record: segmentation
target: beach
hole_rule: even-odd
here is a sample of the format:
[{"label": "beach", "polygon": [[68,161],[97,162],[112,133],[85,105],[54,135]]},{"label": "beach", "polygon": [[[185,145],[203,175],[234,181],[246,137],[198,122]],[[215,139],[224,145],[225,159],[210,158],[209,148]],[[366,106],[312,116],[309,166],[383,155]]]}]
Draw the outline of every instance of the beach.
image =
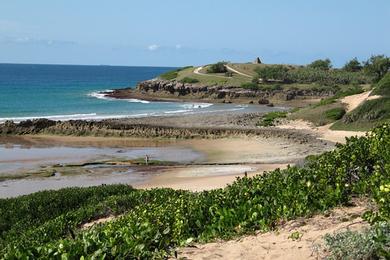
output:
[{"label": "beach", "polygon": [[[258,129],[256,123],[262,112],[254,113],[233,112],[235,113],[213,113],[182,116],[168,116],[153,118],[122,119],[114,120],[115,124],[119,122],[128,126],[159,127],[175,127],[190,136],[193,130],[198,133],[199,129],[207,129],[211,136],[193,135],[189,139],[167,133],[165,137],[143,138],[139,135],[135,137],[128,136],[114,137],[41,134],[10,136],[0,138],[0,152],[9,154],[1,160],[3,167],[0,197],[16,196],[46,189],[56,189],[73,186],[86,186],[119,183],[124,183],[139,188],[148,188],[165,187],[197,191],[222,187],[234,181],[236,177],[251,176],[275,169],[303,162],[306,156],[323,152],[333,148],[334,143],[318,139],[313,132],[290,129]],[[142,160],[148,153],[152,160],[158,160],[157,165],[135,165],[134,160]],[[99,167],[93,167],[89,165],[99,163]],[[12,173],[5,171],[6,165]]]}]

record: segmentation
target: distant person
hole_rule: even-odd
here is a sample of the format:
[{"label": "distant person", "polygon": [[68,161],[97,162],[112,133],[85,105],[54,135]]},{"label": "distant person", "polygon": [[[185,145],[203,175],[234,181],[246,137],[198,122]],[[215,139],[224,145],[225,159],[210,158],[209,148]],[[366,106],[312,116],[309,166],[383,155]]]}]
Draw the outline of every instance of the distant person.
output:
[{"label": "distant person", "polygon": [[149,161],[149,156],[147,155],[145,155],[145,164],[148,165]]}]

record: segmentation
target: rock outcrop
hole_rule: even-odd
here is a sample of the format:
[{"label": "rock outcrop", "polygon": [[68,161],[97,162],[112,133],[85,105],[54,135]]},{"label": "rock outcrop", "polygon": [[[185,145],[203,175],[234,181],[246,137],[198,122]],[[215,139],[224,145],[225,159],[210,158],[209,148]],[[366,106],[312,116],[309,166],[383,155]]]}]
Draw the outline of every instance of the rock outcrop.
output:
[{"label": "rock outcrop", "polygon": [[233,136],[248,136],[277,137],[293,139],[301,143],[314,142],[319,142],[314,136],[297,131],[271,128],[246,128],[206,127],[203,128],[199,127],[188,128],[184,127],[176,127],[153,125],[128,123],[122,120],[85,121],[83,120],[59,121],[53,121],[45,119],[40,119],[36,120],[29,120],[18,123],[8,121],[0,125],[0,135],[15,135],[38,134],[68,135],[79,136],[104,136],[127,137],[133,137],[186,138],[219,138]]},{"label": "rock outcrop", "polygon": [[332,90],[300,89],[285,89],[281,88],[271,89],[260,89],[256,90],[243,88],[234,86],[221,86],[217,85],[211,86],[200,84],[195,84],[183,83],[176,81],[172,81],[156,79],[140,82],[135,89],[118,89],[106,94],[111,97],[116,98],[131,98],[138,97],[149,100],[157,100],[160,98],[174,98],[178,99],[183,98],[203,99],[214,100],[217,102],[227,101],[228,100],[232,101],[240,99],[246,99],[265,100],[274,99],[283,101],[287,101],[299,98],[311,98],[331,96],[335,94]]}]

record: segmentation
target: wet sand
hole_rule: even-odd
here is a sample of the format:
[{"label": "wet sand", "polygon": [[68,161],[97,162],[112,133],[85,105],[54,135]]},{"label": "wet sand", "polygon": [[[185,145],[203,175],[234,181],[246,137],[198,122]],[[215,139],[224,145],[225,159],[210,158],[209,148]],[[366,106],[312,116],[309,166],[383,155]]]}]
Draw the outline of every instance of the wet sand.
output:
[{"label": "wet sand", "polygon": [[[295,164],[309,154],[318,153],[331,148],[321,144],[301,143],[282,138],[244,137],[237,137],[214,139],[193,139],[189,140],[181,139],[175,140],[167,139],[163,140],[151,139],[53,136],[24,136],[20,138],[15,137],[1,138],[0,145],[4,147],[0,152],[16,150],[24,148],[35,156],[36,166],[43,167],[48,166],[48,152],[56,150],[56,158],[60,155],[60,150],[74,158],[68,158],[67,163],[80,162],[81,156],[85,151],[87,156],[98,155],[99,160],[116,158],[133,158],[142,157],[146,153],[151,153],[155,152],[154,159],[173,161],[179,164],[175,166],[152,166],[146,167],[126,165],[121,166],[119,173],[117,166],[102,166],[95,169],[82,167],[63,170],[66,174],[55,174],[50,177],[32,177],[16,180],[7,180],[0,183],[0,197],[16,196],[46,189],[56,189],[73,186],[81,187],[105,184],[123,183],[142,188],[167,187],[181,189],[186,189],[195,191],[222,187],[234,181],[237,176],[244,176],[245,171],[249,176],[278,168],[282,168],[289,164]],[[24,160],[17,152],[13,155],[8,155],[8,164],[19,164],[31,167],[32,161]],[[5,157],[0,157],[0,164],[4,165]],[[34,152],[40,149],[45,152],[38,154]]]}]

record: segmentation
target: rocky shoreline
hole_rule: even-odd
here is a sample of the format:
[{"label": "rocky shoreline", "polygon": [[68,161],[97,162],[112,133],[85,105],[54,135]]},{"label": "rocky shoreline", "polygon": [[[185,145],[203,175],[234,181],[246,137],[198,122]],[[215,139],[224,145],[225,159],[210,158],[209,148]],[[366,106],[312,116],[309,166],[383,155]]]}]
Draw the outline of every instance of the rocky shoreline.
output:
[{"label": "rocky shoreline", "polygon": [[101,92],[108,97],[120,99],[129,99],[133,98],[151,101],[205,101],[217,103],[237,103],[260,104],[272,106],[273,103],[280,104],[287,101],[307,99],[314,99],[331,96],[335,94],[332,90],[300,89],[288,89],[278,88],[266,90],[255,90],[234,86],[211,86],[200,84],[183,83],[173,80],[152,79],[138,83],[135,89],[130,88],[116,89],[111,92]]},{"label": "rocky shoreline", "polygon": [[[141,119],[133,120],[114,119],[110,120],[96,121],[73,120],[69,121],[54,121],[46,119],[27,120],[19,123],[8,121],[0,125],[0,136],[25,135],[55,135],[78,136],[124,137],[145,138],[172,138],[176,139],[213,138],[223,138],[245,136],[251,137],[256,136],[267,138],[281,138],[304,144],[304,143],[317,144],[321,146],[331,144],[330,142],[319,140],[316,136],[309,132],[288,129],[266,128],[257,128],[250,125],[246,126],[234,126],[234,123],[226,126],[218,126],[210,124],[204,126],[196,125],[189,126],[181,124],[180,122],[176,125],[169,126],[171,118],[164,125],[164,118],[159,118],[158,120],[154,119],[155,123],[160,121],[160,124],[152,124]],[[241,120],[252,117],[250,115],[246,115]]]}]

